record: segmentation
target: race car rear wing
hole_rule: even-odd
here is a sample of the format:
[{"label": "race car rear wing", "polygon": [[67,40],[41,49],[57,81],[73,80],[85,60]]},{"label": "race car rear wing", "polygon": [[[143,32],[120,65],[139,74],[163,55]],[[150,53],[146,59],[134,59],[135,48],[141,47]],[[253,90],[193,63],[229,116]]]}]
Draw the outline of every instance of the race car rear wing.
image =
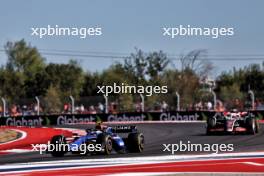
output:
[{"label": "race car rear wing", "polygon": [[120,125],[122,126],[118,126],[112,127],[112,131],[115,133],[125,133],[136,132],[137,130],[136,126],[128,125],[130,126],[126,125]]}]

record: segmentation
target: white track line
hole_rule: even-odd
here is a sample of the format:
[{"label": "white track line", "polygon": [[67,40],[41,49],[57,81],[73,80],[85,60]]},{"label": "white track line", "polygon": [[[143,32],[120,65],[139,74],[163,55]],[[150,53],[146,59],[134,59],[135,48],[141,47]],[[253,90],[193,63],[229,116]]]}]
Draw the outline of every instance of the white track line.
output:
[{"label": "white track line", "polygon": [[242,162],[245,164],[257,166],[264,166],[264,164],[253,162]]},{"label": "white track line", "polygon": [[[140,157],[120,158],[113,160],[113,158],[95,159],[87,159],[65,160],[51,161],[37,162],[19,163],[4,165],[0,166],[0,169],[12,168],[29,167],[49,166],[50,165],[58,166],[77,165],[88,164],[86,165],[93,164],[99,164],[97,165],[104,164],[112,165],[115,164],[142,164],[159,163],[180,162],[198,161],[217,160],[224,160],[226,159],[221,157],[225,157],[229,156],[231,158],[227,158],[229,159],[238,160],[245,156],[249,159],[250,158],[254,158],[256,155],[264,157],[264,152],[255,152],[253,153],[243,153],[229,154],[205,155],[173,156],[175,155],[164,156]],[[251,163],[244,163],[247,164],[253,164]],[[240,157],[241,158],[236,158],[236,157]],[[216,158],[211,158],[214,157]]]},{"label": "white track line", "polygon": [[[21,168],[19,169],[27,168],[27,170],[15,171],[1,172],[0,175],[11,174],[26,173],[34,171],[50,171],[54,170],[58,171],[65,170],[70,169],[68,170],[75,169],[81,169],[106,167],[117,166],[140,165],[138,164],[156,164],[161,163],[180,162],[197,161],[214,160],[214,159],[207,158],[209,159],[193,160],[188,160],[174,161],[170,161],[152,162],[154,161],[140,162],[130,163],[130,162],[122,164],[112,164],[114,163],[113,160],[108,163],[102,162],[103,165],[97,165],[98,163],[91,161],[89,162],[96,165],[94,165],[80,166],[74,167],[68,167],[64,168],[58,167],[60,168],[53,167],[56,166],[66,166],[70,164],[70,165],[71,166],[82,164],[86,164],[88,162],[81,162],[82,160],[81,161],[80,159],[80,163],[71,164],[72,163],[62,164],[51,164],[51,163],[42,165],[44,164],[33,165],[30,163],[24,163],[24,165],[16,164],[14,164],[2,166],[0,166],[5,168],[3,169],[16,169]],[[237,162],[227,163],[225,164],[229,164],[246,163],[244,162],[239,162],[239,158],[231,158],[229,159],[235,160],[237,159],[238,161]],[[40,169],[34,169],[34,167],[39,167],[43,166],[51,166],[54,168],[47,168],[43,169],[39,168]],[[141,166],[138,168],[153,168],[153,166],[151,167],[145,166]],[[218,165],[212,163],[212,166]],[[198,165],[204,165],[202,164],[195,164]],[[178,167],[182,167],[182,164],[181,166]],[[251,158],[246,158],[249,159]],[[190,165],[185,165],[188,166]]]},{"label": "white track line", "polygon": [[32,151],[31,149],[9,149],[11,150],[6,150],[0,151],[0,154],[2,152],[15,153],[26,153]]}]

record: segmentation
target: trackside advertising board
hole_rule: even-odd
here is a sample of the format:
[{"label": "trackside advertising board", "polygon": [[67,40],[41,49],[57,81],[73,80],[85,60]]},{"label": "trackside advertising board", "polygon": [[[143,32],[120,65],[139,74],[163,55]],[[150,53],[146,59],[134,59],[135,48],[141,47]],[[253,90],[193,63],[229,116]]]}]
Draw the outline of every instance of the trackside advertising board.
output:
[{"label": "trackside advertising board", "polygon": [[[2,117],[0,119],[0,125],[9,126],[46,126],[53,125],[57,126],[67,124],[83,124],[91,122],[99,122],[97,121],[106,122],[127,122],[125,121],[131,122],[136,121],[134,122],[155,121],[197,121],[206,120],[209,116],[214,116],[216,112],[210,111],[171,111],[169,112],[158,112],[136,113],[129,113],[107,114],[70,114],[50,115],[34,116]],[[264,116],[264,111],[251,111],[258,119],[262,120]]]}]

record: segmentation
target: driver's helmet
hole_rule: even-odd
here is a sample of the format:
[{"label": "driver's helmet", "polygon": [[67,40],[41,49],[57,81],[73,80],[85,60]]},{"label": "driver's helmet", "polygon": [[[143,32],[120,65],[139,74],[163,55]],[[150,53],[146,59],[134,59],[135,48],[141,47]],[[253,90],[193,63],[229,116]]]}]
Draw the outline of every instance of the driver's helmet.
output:
[{"label": "driver's helmet", "polygon": [[106,126],[101,124],[103,123],[100,121],[98,122],[96,122],[95,129],[98,130],[104,130],[108,127]]},{"label": "driver's helmet", "polygon": [[98,122],[96,122],[95,129],[98,130],[102,130],[102,125],[100,121]]}]

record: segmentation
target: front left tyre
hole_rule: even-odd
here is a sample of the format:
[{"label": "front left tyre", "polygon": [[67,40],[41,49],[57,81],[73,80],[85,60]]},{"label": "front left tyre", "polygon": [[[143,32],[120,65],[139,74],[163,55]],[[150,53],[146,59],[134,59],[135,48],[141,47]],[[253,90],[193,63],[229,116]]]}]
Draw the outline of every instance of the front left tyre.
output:
[{"label": "front left tyre", "polygon": [[101,151],[100,153],[108,155],[111,154],[111,153],[113,149],[113,145],[111,136],[107,134],[103,133],[99,135],[97,139],[96,143],[101,145]]}]

